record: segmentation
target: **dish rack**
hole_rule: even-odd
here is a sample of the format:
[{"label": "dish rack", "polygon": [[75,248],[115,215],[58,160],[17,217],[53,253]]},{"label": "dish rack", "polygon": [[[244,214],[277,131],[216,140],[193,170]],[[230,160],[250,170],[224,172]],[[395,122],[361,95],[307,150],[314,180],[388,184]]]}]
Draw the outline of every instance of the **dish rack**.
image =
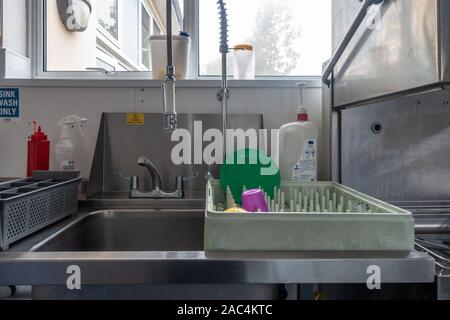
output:
[{"label": "dish rack", "polygon": [[62,219],[77,212],[78,206],[78,188],[81,180],[79,172],[52,172],[36,171],[31,178],[22,179],[6,182],[0,184],[0,250],[6,250],[13,243]]},{"label": "dish rack", "polygon": [[205,223],[205,251],[410,251],[414,250],[414,216],[409,212],[333,182],[309,182],[305,183],[289,182],[282,182],[280,187],[275,190],[273,199],[266,195],[266,199],[272,212],[268,213],[224,213],[224,209],[234,202],[230,197],[231,191],[222,189],[219,181],[210,181],[207,186],[207,195]]}]

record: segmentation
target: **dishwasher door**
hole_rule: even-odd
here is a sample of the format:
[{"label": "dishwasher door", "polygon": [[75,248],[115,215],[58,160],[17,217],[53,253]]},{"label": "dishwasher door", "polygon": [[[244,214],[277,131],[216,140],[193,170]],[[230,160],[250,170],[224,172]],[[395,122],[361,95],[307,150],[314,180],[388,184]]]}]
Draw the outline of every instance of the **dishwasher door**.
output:
[{"label": "dishwasher door", "polygon": [[[446,0],[423,0],[419,1],[403,0],[385,1],[380,5],[373,6],[334,69],[333,91],[335,107],[340,107],[380,97],[410,90],[422,90],[428,87],[438,87],[450,81],[449,35],[450,25],[449,15],[450,9],[450,3]],[[333,0],[333,47],[335,51],[352,22],[362,4],[361,1],[347,0]]]}]

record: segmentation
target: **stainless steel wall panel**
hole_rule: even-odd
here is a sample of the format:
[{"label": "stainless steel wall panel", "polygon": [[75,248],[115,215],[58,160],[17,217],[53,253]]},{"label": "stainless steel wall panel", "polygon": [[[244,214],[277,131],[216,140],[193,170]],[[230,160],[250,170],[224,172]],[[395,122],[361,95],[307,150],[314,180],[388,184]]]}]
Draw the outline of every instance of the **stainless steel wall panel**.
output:
[{"label": "stainless steel wall panel", "polygon": [[[176,165],[172,162],[171,155],[173,147],[179,143],[171,141],[171,135],[163,130],[162,114],[145,114],[145,124],[136,126],[127,125],[127,115],[123,113],[104,113],[101,130],[98,138],[93,165],[94,170],[89,181],[89,196],[101,192],[129,192],[130,184],[126,177],[139,176],[142,188],[146,190],[151,187],[151,181],[147,170],[137,165],[138,158],[144,156],[151,160],[160,171],[164,190],[175,190],[176,176],[190,177],[199,172],[198,178],[185,185],[185,191],[192,192],[204,192],[206,183],[204,176],[208,171],[207,164]],[[194,160],[194,122],[201,121],[204,132],[209,129],[222,129],[222,116],[217,114],[179,114],[179,128],[188,130],[191,134],[192,142],[192,160]],[[230,114],[229,119],[229,129],[260,129],[264,128],[262,115],[243,115]],[[212,168],[212,172],[217,179],[219,175],[219,167],[215,164]],[[203,141],[203,147],[210,144]]]},{"label": "stainless steel wall panel", "polygon": [[[342,111],[341,154],[342,161],[341,170],[343,184],[386,201],[442,201],[450,199],[450,91],[437,91],[419,96],[406,97]],[[381,132],[377,134],[372,131],[373,124],[380,124]]]}]

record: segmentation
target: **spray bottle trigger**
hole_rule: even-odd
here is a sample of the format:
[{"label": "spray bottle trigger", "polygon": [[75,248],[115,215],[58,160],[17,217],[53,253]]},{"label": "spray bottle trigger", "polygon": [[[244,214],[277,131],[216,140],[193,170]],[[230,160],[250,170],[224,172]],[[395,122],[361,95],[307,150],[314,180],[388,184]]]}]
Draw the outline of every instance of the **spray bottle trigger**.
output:
[{"label": "spray bottle trigger", "polygon": [[83,124],[88,121],[87,120],[86,118],[80,118],[79,121],[78,126],[79,124],[79,131],[81,136],[84,137]]}]

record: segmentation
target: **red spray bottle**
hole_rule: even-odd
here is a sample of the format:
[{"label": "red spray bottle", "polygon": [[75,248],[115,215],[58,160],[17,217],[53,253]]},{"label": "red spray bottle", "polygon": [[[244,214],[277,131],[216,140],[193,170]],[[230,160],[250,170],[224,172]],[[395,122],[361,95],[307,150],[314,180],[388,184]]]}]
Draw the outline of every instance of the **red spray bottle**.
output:
[{"label": "red spray bottle", "polygon": [[50,143],[46,134],[42,130],[40,125],[38,126],[36,121],[33,121],[33,134],[29,138],[28,142],[27,167],[27,175],[28,177],[32,176],[33,171],[38,170],[49,171],[50,153]]}]

